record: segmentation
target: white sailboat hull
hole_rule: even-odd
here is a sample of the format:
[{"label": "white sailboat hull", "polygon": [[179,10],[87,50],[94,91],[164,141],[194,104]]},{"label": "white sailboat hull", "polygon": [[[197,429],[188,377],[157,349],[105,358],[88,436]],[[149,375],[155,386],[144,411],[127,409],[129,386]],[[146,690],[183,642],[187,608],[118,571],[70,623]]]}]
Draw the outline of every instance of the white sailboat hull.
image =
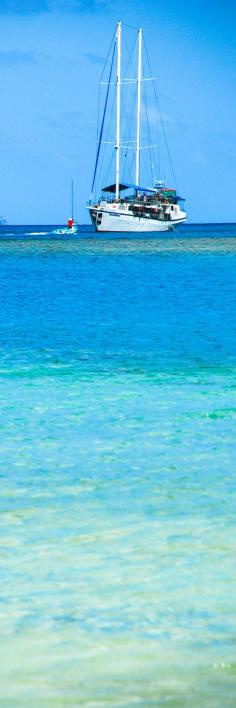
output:
[{"label": "white sailboat hull", "polygon": [[186,216],[183,211],[180,217],[180,214],[178,219],[166,220],[156,219],[147,217],[135,216],[131,214],[123,213],[117,213],[106,211],[101,211],[95,212],[94,208],[89,209],[91,218],[98,232],[112,232],[127,233],[164,232],[171,231],[180,224],[185,222]]}]

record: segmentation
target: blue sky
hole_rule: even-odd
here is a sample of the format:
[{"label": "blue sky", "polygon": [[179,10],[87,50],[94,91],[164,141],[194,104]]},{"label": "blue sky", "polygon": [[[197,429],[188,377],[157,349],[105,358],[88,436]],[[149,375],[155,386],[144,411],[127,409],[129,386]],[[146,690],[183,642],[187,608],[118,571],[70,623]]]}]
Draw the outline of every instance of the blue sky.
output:
[{"label": "blue sky", "polygon": [[190,221],[236,221],[235,172],[236,156],[236,6],[231,2],[191,2],[171,0],[133,0],[112,2],[104,0],[0,0],[1,46],[0,53],[1,108],[0,113],[0,213],[11,223],[65,223],[70,212],[70,179],[74,178],[76,214],[80,222],[88,221],[85,205],[89,198],[95,156],[98,85],[104,59],[117,20],[144,28],[153,74],[158,78],[158,92],[179,190],[185,196]]}]

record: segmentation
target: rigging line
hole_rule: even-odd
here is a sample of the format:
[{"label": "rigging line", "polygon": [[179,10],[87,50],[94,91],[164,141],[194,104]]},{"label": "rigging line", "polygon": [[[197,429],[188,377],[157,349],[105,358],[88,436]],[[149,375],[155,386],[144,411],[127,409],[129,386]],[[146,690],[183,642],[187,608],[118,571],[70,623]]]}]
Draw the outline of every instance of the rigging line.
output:
[{"label": "rigging line", "polygon": [[[133,116],[132,114],[132,120],[130,120],[130,118],[127,112],[126,107],[126,103],[123,96],[122,105],[122,112],[124,115],[125,128],[124,133],[124,138],[126,141],[126,136],[130,137],[131,133]],[[124,73],[126,73],[126,72],[130,65],[131,69],[131,73],[134,72],[133,56],[134,54],[135,48],[137,41],[137,34],[136,36],[132,47],[130,51],[125,38],[125,45],[128,56]],[[129,105],[127,101],[128,110],[129,112],[130,107],[130,103],[132,108],[131,100],[129,98]],[[130,97],[130,93],[129,91],[129,95]]]},{"label": "rigging line", "polygon": [[113,66],[116,46],[114,42],[114,45],[111,64],[109,76],[109,81],[107,89],[106,94],[104,109],[103,115],[100,132],[99,141],[96,158],[94,172],[92,184],[92,190],[91,190],[93,193],[93,189],[95,181],[96,175],[99,156],[100,152],[101,144],[103,133],[105,118],[108,99],[109,94],[110,84]]},{"label": "rigging line", "polygon": [[98,141],[99,126],[100,120],[100,85],[99,83],[98,98],[97,116],[96,137],[97,141]]},{"label": "rigging line", "polygon": [[125,37],[125,34],[123,39],[124,41],[128,57],[125,68],[123,74],[125,78],[126,73],[130,63],[131,67],[131,75],[133,70],[134,73],[134,68],[133,57],[135,48],[137,41],[138,34],[136,34],[136,35],[132,46],[130,50]]},{"label": "rigging line", "polygon": [[[101,158],[99,161],[99,170],[97,180],[99,186],[101,182],[101,178],[103,178],[103,168],[107,153],[107,145],[102,141],[101,140],[103,147],[103,151],[101,154]],[[108,140],[109,139],[112,131],[112,121],[110,121],[108,125],[108,129],[106,126],[106,131],[105,136]],[[115,97],[116,91],[116,89],[114,89],[113,94],[112,100],[111,102],[113,106],[114,104]],[[114,140],[113,143],[114,145]]]},{"label": "rigging line", "polygon": [[107,54],[103,68],[102,73],[100,77],[99,83],[98,98],[97,120],[97,125],[96,134],[97,140],[98,138],[99,129],[100,117],[100,110],[101,90],[101,83],[107,64],[112,47],[114,40],[116,32],[116,30],[114,30],[114,31],[110,45]]},{"label": "rigging line", "polygon": [[[151,174],[153,185],[155,180],[154,175],[154,170],[157,176],[159,168],[159,160],[157,154],[159,157],[159,137],[158,130],[159,116],[157,108],[156,101],[155,102],[155,124],[157,127],[157,136],[155,131],[151,131],[148,112],[148,103],[149,99],[148,92],[148,86],[144,83],[144,87],[143,87],[145,99],[146,115],[146,119],[148,130],[148,141],[150,150],[149,153],[149,157],[151,170]],[[150,105],[153,98],[152,91],[154,91],[153,86],[155,79],[150,79],[153,83],[151,84],[150,95]],[[151,137],[152,133],[157,142],[156,146],[151,144]],[[148,62],[147,70],[151,72],[150,62]],[[145,58],[147,62],[147,52],[145,52]],[[147,80],[144,78],[144,82]],[[155,98],[155,92],[154,94],[154,100]]]},{"label": "rigging line", "polygon": [[133,174],[134,167],[135,163],[135,153],[133,153],[132,160],[130,161],[130,165],[128,166],[127,173],[127,180],[128,182],[131,178],[131,174]]},{"label": "rigging line", "polygon": [[151,131],[149,118],[148,111],[148,105],[147,90],[145,85],[145,92],[144,90],[145,95],[146,113],[147,124],[148,130],[149,153],[149,155],[151,172],[152,182],[154,185],[154,177],[153,166],[155,170],[157,169],[156,148],[158,148],[158,145],[152,144],[151,139],[152,136]]},{"label": "rigging line", "polygon": [[107,168],[107,169],[104,175],[104,184],[108,184],[107,183],[109,180],[109,175],[110,175],[112,171],[111,169],[114,162],[115,156],[114,152],[112,152],[111,155]]},{"label": "rigging line", "polygon": [[[166,146],[168,156],[172,173],[172,174],[176,189],[177,189],[177,183],[176,179],[172,160],[170,152],[166,134],[162,117],[160,109],[160,105],[157,91],[156,82],[154,82],[154,91],[158,109],[160,121],[162,128]],[[145,40],[144,39],[144,43],[147,60],[149,68],[150,72],[151,70],[149,58],[149,57]]]},{"label": "rigging line", "polygon": [[122,22],[122,26],[132,29],[136,30],[137,32],[139,28],[136,26],[135,26]]},{"label": "rigging line", "polygon": [[100,78],[100,83],[101,83],[103,76],[105,72],[106,67],[109,57],[112,47],[116,33],[116,29],[115,28],[112,38],[108,51],[103,68]]},{"label": "rigging line", "polygon": [[[136,31],[134,40],[131,49],[129,48],[124,35],[125,49],[126,47],[127,58],[124,75],[126,75],[129,68],[131,76],[134,76],[135,78],[131,80],[131,87],[130,85],[130,81],[125,82],[127,83],[126,88],[129,88],[128,95],[126,91],[126,96],[129,97],[129,101],[125,101],[123,96],[122,107],[122,112],[124,116],[124,142],[129,142],[134,128],[134,116],[137,99],[136,94],[137,90],[136,88],[137,84],[136,71],[136,64],[134,67],[134,58],[137,42],[138,37],[138,33]],[[123,160],[124,170],[123,169],[124,180],[127,171],[130,171],[129,162],[128,152],[126,150],[125,156],[125,160]]]},{"label": "rigging line", "polygon": [[111,173],[114,173],[115,169],[113,169],[113,168],[115,164],[115,151],[110,152],[110,156],[106,154],[106,158],[105,163],[106,166],[104,170],[104,162],[105,152],[103,156],[102,165],[99,174],[99,180],[98,178],[99,185],[104,184],[108,184],[111,180]]},{"label": "rigging line", "polygon": [[133,127],[135,108],[136,101],[136,97],[135,95],[135,100],[133,101],[133,105],[131,105],[131,111],[128,116],[127,113],[125,109],[125,106],[123,106],[124,113],[126,124],[126,129],[124,133],[124,138],[123,142],[125,143],[132,142],[136,143],[136,141],[131,141],[131,136]]},{"label": "rigging line", "polygon": [[147,128],[147,132],[149,147],[149,155],[151,170],[152,183],[154,183],[153,170],[152,160],[151,143],[151,136],[149,120],[148,116],[147,99],[146,85],[144,91],[145,108],[146,118]]},{"label": "rigging line", "polygon": [[[135,106],[136,102],[136,98],[135,96],[135,100],[133,103],[133,107],[131,117],[130,115],[130,120],[129,133],[127,134],[127,138],[129,138],[131,134],[131,130],[133,129],[134,121]],[[125,163],[125,168],[124,172],[126,172],[126,168],[128,171],[129,169],[128,161],[130,162],[131,159],[132,168],[133,167],[134,161],[134,157],[135,155],[133,153],[132,158],[133,159],[129,158]],[[134,141],[134,145],[127,145],[128,149],[129,148],[131,147],[134,151],[136,145],[136,141]],[[127,154],[127,149],[126,151],[126,156]]]}]

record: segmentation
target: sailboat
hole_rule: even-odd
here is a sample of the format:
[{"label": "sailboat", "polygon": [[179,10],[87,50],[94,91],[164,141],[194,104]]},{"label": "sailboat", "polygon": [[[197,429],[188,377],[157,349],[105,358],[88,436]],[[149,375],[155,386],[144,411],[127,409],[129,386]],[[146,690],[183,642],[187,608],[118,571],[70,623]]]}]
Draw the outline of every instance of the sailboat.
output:
[{"label": "sailboat", "polygon": [[[125,146],[124,142],[121,138],[121,98],[122,86],[129,80],[121,77],[121,54],[122,26],[120,20],[117,24],[112,62],[116,51],[117,62],[116,77],[116,133],[113,145],[115,152],[115,182],[102,188],[102,195],[95,201],[93,193],[96,180],[101,146],[103,141],[103,134],[109,91],[111,83],[112,66],[110,71],[103,116],[100,131],[92,185],[92,193],[88,208],[92,222],[98,232],[164,232],[172,230],[186,220],[187,216],[183,206],[184,199],[178,195],[176,189],[168,188],[165,180],[158,179],[150,186],[140,184],[140,176],[141,164],[140,157],[142,148],[141,139],[142,80],[142,61],[143,33],[142,29],[138,29],[138,54],[136,82],[137,89],[136,110],[136,139]],[[135,173],[133,184],[122,179],[122,149],[127,147],[135,150]]]},{"label": "sailboat", "polygon": [[67,224],[68,225],[61,229],[57,229],[57,230],[52,233],[54,233],[58,235],[73,235],[78,233],[78,224],[74,219],[74,187],[73,178],[71,181],[71,215],[68,219]]},{"label": "sailboat", "polygon": [[78,224],[74,219],[74,187],[73,178],[71,181],[71,217],[68,218],[67,225],[67,231],[69,234],[73,234],[77,233],[78,229]]}]

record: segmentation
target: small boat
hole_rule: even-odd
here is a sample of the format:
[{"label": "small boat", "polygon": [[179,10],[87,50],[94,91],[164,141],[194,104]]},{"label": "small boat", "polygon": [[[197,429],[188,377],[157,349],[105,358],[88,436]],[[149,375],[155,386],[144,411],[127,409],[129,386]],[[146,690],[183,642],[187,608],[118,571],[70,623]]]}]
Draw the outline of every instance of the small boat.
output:
[{"label": "small boat", "polygon": [[71,181],[71,217],[68,218],[67,225],[65,228],[58,229],[53,232],[54,233],[58,235],[73,235],[78,233],[78,222],[74,220],[74,191],[73,178]]},{"label": "small boat", "polygon": [[[143,120],[141,117],[143,81],[155,81],[154,77],[143,78],[143,62],[142,58],[143,36],[142,28],[138,30],[136,39],[138,64],[136,76],[132,78],[123,77],[121,69],[121,35],[122,31],[121,22],[117,22],[115,37],[109,51],[111,56],[111,63],[107,82],[100,81],[107,86],[99,136],[91,193],[91,197],[88,207],[92,222],[98,232],[160,232],[173,231],[175,227],[185,222],[187,216],[183,206],[185,200],[177,194],[177,188],[168,188],[165,179],[153,180],[153,185],[140,183],[141,153],[149,151],[150,157],[154,163],[151,153],[158,145],[141,145],[141,132],[146,119],[149,135],[149,122],[146,101],[146,92],[143,101],[145,111]],[[113,144],[113,154],[110,159],[110,165],[114,161],[115,182],[101,188],[101,196],[94,198],[94,188],[97,183],[98,166],[101,155],[101,147],[111,143],[109,134],[109,141],[104,139],[104,127],[107,123],[106,115],[110,100],[111,87],[116,85],[115,106],[111,106],[111,116],[109,116],[109,124],[111,129],[114,113],[116,134]],[[133,112],[124,111],[124,127],[121,120],[121,110],[125,105],[126,89],[133,85],[136,91]],[[126,158],[129,152],[134,155],[131,167],[135,172],[133,184],[123,177],[127,164]],[[116,66],[116,75],[114,78],[114,59],[115,55],[117,59]],[[160,116],[158,100],[156,96],[157,116]],[[159,120],[167,143],[161,116]],[[153,164],[149,174],[153,176]],[[131,122],[134,114],[133,129]],[[155,130],[159,121],[156,120]],[[167,150],[169,159],[169,148]],[[103,165],[104,157],[101,161]]]}]

